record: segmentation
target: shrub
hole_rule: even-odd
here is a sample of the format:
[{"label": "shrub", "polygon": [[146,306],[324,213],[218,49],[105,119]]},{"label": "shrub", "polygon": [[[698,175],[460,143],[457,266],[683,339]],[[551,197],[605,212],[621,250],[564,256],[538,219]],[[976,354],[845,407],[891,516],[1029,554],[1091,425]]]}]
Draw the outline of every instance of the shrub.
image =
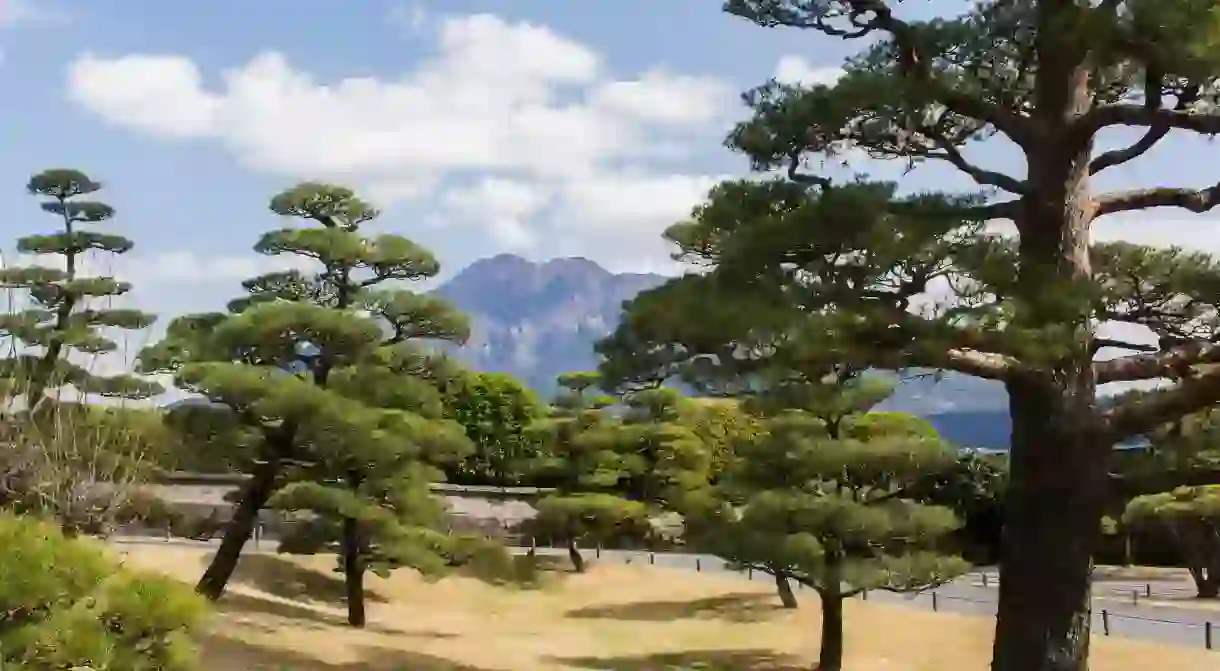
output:
[{"label": "shrub", "polygon": [[187,586],[165,577],[146,574],[125,568],[91,540],[67,538],[51,523],[0,513],[0,662],[4,670],[38,671],[84,667],[100,671],[185,671],[195,667],[196,654],[190,633],[201,624],[207,607]]}]

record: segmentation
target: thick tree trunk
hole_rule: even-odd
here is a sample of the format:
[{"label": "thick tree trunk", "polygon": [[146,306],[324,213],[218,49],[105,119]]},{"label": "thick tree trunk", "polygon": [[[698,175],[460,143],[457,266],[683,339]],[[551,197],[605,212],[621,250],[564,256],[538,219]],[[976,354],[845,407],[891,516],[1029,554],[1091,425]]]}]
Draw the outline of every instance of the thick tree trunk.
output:
[{"label": "thick tree trunk", "polygon": [[1049,384],[1008,384],[1013,427],[1010,488],[1007,495],[1001,554],[999,602],[992,671],[1086,671],[1090,630],[1092,559],[1101,539],[1100,523],[1105,501],[1109,447],[1090,430],[1092,386],[1085,380],[1078,380],[1079,389],[1063,389]]},{"label": "thick tree trunk", "polygon": [[226,526],[220,546],[208,567],[196,586],[196,592],[208,599],[214,601],[220,598],[236,567],[245,544],[251,537],[257,522],[259,513],[265,506],[275,488],[275,482],[282,466],[279,458],[272,458],[256,466],[242,493],[240,501],[234,509],[232,518]]},{"label": "thick tree trunk", "polygon": [[777,591],[784,609],[796,609],[799,605],[789,583],[787,574],[781,571],[775,571],[774,574]]},{"label": "thick tree trunk", "polygon": [[1006,380],[1013,428],[1010,455],[1011,477],[1006,497],[1000,568],[1000,588],[992,671],[1087,671],[1091,617],[1091,577],[1093,554],[1099,545],[1112,446],[1103,436],[1095,403],[1095,378],[1092,371],[1092,313],[1080,287],[1093,279],[1089,256],[1090,228],[1094,214],[1089,175],[1093,139],[1077,135],[1070,121],[1091,109],[1090,70],[1074,37],[1062,28],[1063,4],[1043,2],[1037,4],[1039,77],[1035,86],[1034,139],[1025,147],[1030,191],[1015,222],[1019,232],[1019,271],[1013,327],[1047,335],[1057,333],[1056,348],[1031,347],[1022,354],[1024,367]]},{"label": "thick tree trunk", "polygon": [[577,573],[584,573],[586,570],[586,564],[578,548],[575,540],[569,540],[567,543],[567,549],[570,560],[573,565],[574,569]]},{"label": "thick tree trunk", "polygon": [[819,660],[815,671],[841,671],[844,645],[844,632],[843,599],[838,584],[819,591],[821,606],[821,631],[819,655]]}]

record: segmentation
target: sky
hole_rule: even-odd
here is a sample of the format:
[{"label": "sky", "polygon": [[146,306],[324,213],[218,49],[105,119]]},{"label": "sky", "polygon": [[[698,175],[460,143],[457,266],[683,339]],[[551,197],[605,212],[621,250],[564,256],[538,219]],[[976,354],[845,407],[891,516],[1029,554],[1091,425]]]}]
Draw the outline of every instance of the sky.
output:
[{"label": "sky", "polygon": [[[321,180],[350,186],[384,210],[376,228],[406,235],[436,252],[447,277],[480,257],[508,251],[538,259],[582,255],[616,271],[675,271],[659,233],[691,211],[716,181],[747,172],[746,160],[722,148],[726,132],[747,114],[738,94],[773,77],[790,82],[828,82],[859,44],[799,31],[764,29],[720,12],[718,0],[424,0],[177,2],[142,0],[0,0],[0,196],[5,240],[54,225],[23,190],[30,173],[50,167],[79,168],[107,186],[99,195],[119,211],[111,227],[136,241],[135,251],[108,268],[137,285],[131,301],[163,317],[220,307],[239,292],[239,281],[276,264],[249,251],[259,233],[284,224],[266,209],[271,195],[301,180]],[[1216,147],[1198,138],[1173,136],[1142,160],[1108,171],[1100,182],[1108,189],[1161,184],[1207,186],[1220,180]],[[1099,222],[1094,236],[1220,251],[1220,217],[1165,210]],[[910,188],[966,186],[947,168],[929,167],[904,178]],[[1011,150],[991,145],[969,153],[977,162],[1022,174]],[[904,12],[945,13],[965,5],[957,0],[904,3]],[[898,165],[862,165],[876,177],[901,177]]]}]

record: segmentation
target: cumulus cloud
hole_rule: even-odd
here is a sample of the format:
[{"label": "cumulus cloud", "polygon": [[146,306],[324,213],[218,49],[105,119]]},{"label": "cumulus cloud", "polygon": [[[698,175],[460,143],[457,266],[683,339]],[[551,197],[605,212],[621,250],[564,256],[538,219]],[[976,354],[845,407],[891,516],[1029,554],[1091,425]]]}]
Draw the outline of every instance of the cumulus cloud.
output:
[{"label": "cumulus cloud", "polygon": [[[432,17],[405,10],[396,19],[435,32],[434,52],[397,77],[349,77],[327,82],[294,66],[284,55],[270,50],[221,73],[214,87],[191,59],[173,54],[81,55],[70,65],[67,81],[70,99],[109,123],[165,139],[218,141],[248,167],[289,176],[340,180],[367,185],[381,202],[435,196],[443,211],[435,216],[482,228],[509,247],[537,247],[542,255],[558,251],[544,232],[557,205],[596,205],[600,210],[570,209],[562,214],[570,235],[591,220],[604,220],[608,201],[627,217],[634,213],[620,204],[633,194],[587,197],[623,186],[648,195],[672,193],[678,198],[663,206],[651,200],[637,208],[653,218],[618,222],[622,229],[644,234],[616,246],[631,258],[665,256],[656,234],[691,208],[690,189],[676,184],[703,184],[708,178],[676,168],[687,155],[718,145],[736,105],[733,86],[711,77],[654,69],[632,76],[615,76],[597,52],[544,26],[487,15]],[[480,204],[498,209],[474,218],[472,208]],[[613,266],[618,260],[603,253],[590,255]]]}]

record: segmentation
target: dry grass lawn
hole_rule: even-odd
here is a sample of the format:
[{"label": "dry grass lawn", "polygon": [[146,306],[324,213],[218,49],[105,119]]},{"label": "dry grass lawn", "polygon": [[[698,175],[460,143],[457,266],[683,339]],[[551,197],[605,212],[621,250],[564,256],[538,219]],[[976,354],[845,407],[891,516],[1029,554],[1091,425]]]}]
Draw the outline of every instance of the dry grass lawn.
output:
[{"label": "dry grass lawn", "polygon": [[[818,624],[817,603],[810,593],[797,592],[803,603],[799,612],[783,611],[767,587],[727,577],[640,566],[595,567],[585,575],[556,572],[539,589],[495,588],[469,578],[453,577],[430,585],[406,570],[386,581],[370,576],[370,626],[362,632],[344,627],[340,578],[330,572],[333,558],[296,559],[267,554],[246,555],[203,644],[207,668],[226,671],[288,669],[307,671],[524,671],[591,670],[623,671],[714,670],[750,671],[808,669],[816,655]],[[849,605],[846,670],[853,671],[984,671],[989,665],[991,619],[930,613],[901,607],[854,602]],[[1096,638],[1092,668],[1098,671],[1195,671],[1220,667],[1220,654],[1193,649]],[[201,573],[209,552],[180,546],[126,546],[127,562],[193,581]]]}]

